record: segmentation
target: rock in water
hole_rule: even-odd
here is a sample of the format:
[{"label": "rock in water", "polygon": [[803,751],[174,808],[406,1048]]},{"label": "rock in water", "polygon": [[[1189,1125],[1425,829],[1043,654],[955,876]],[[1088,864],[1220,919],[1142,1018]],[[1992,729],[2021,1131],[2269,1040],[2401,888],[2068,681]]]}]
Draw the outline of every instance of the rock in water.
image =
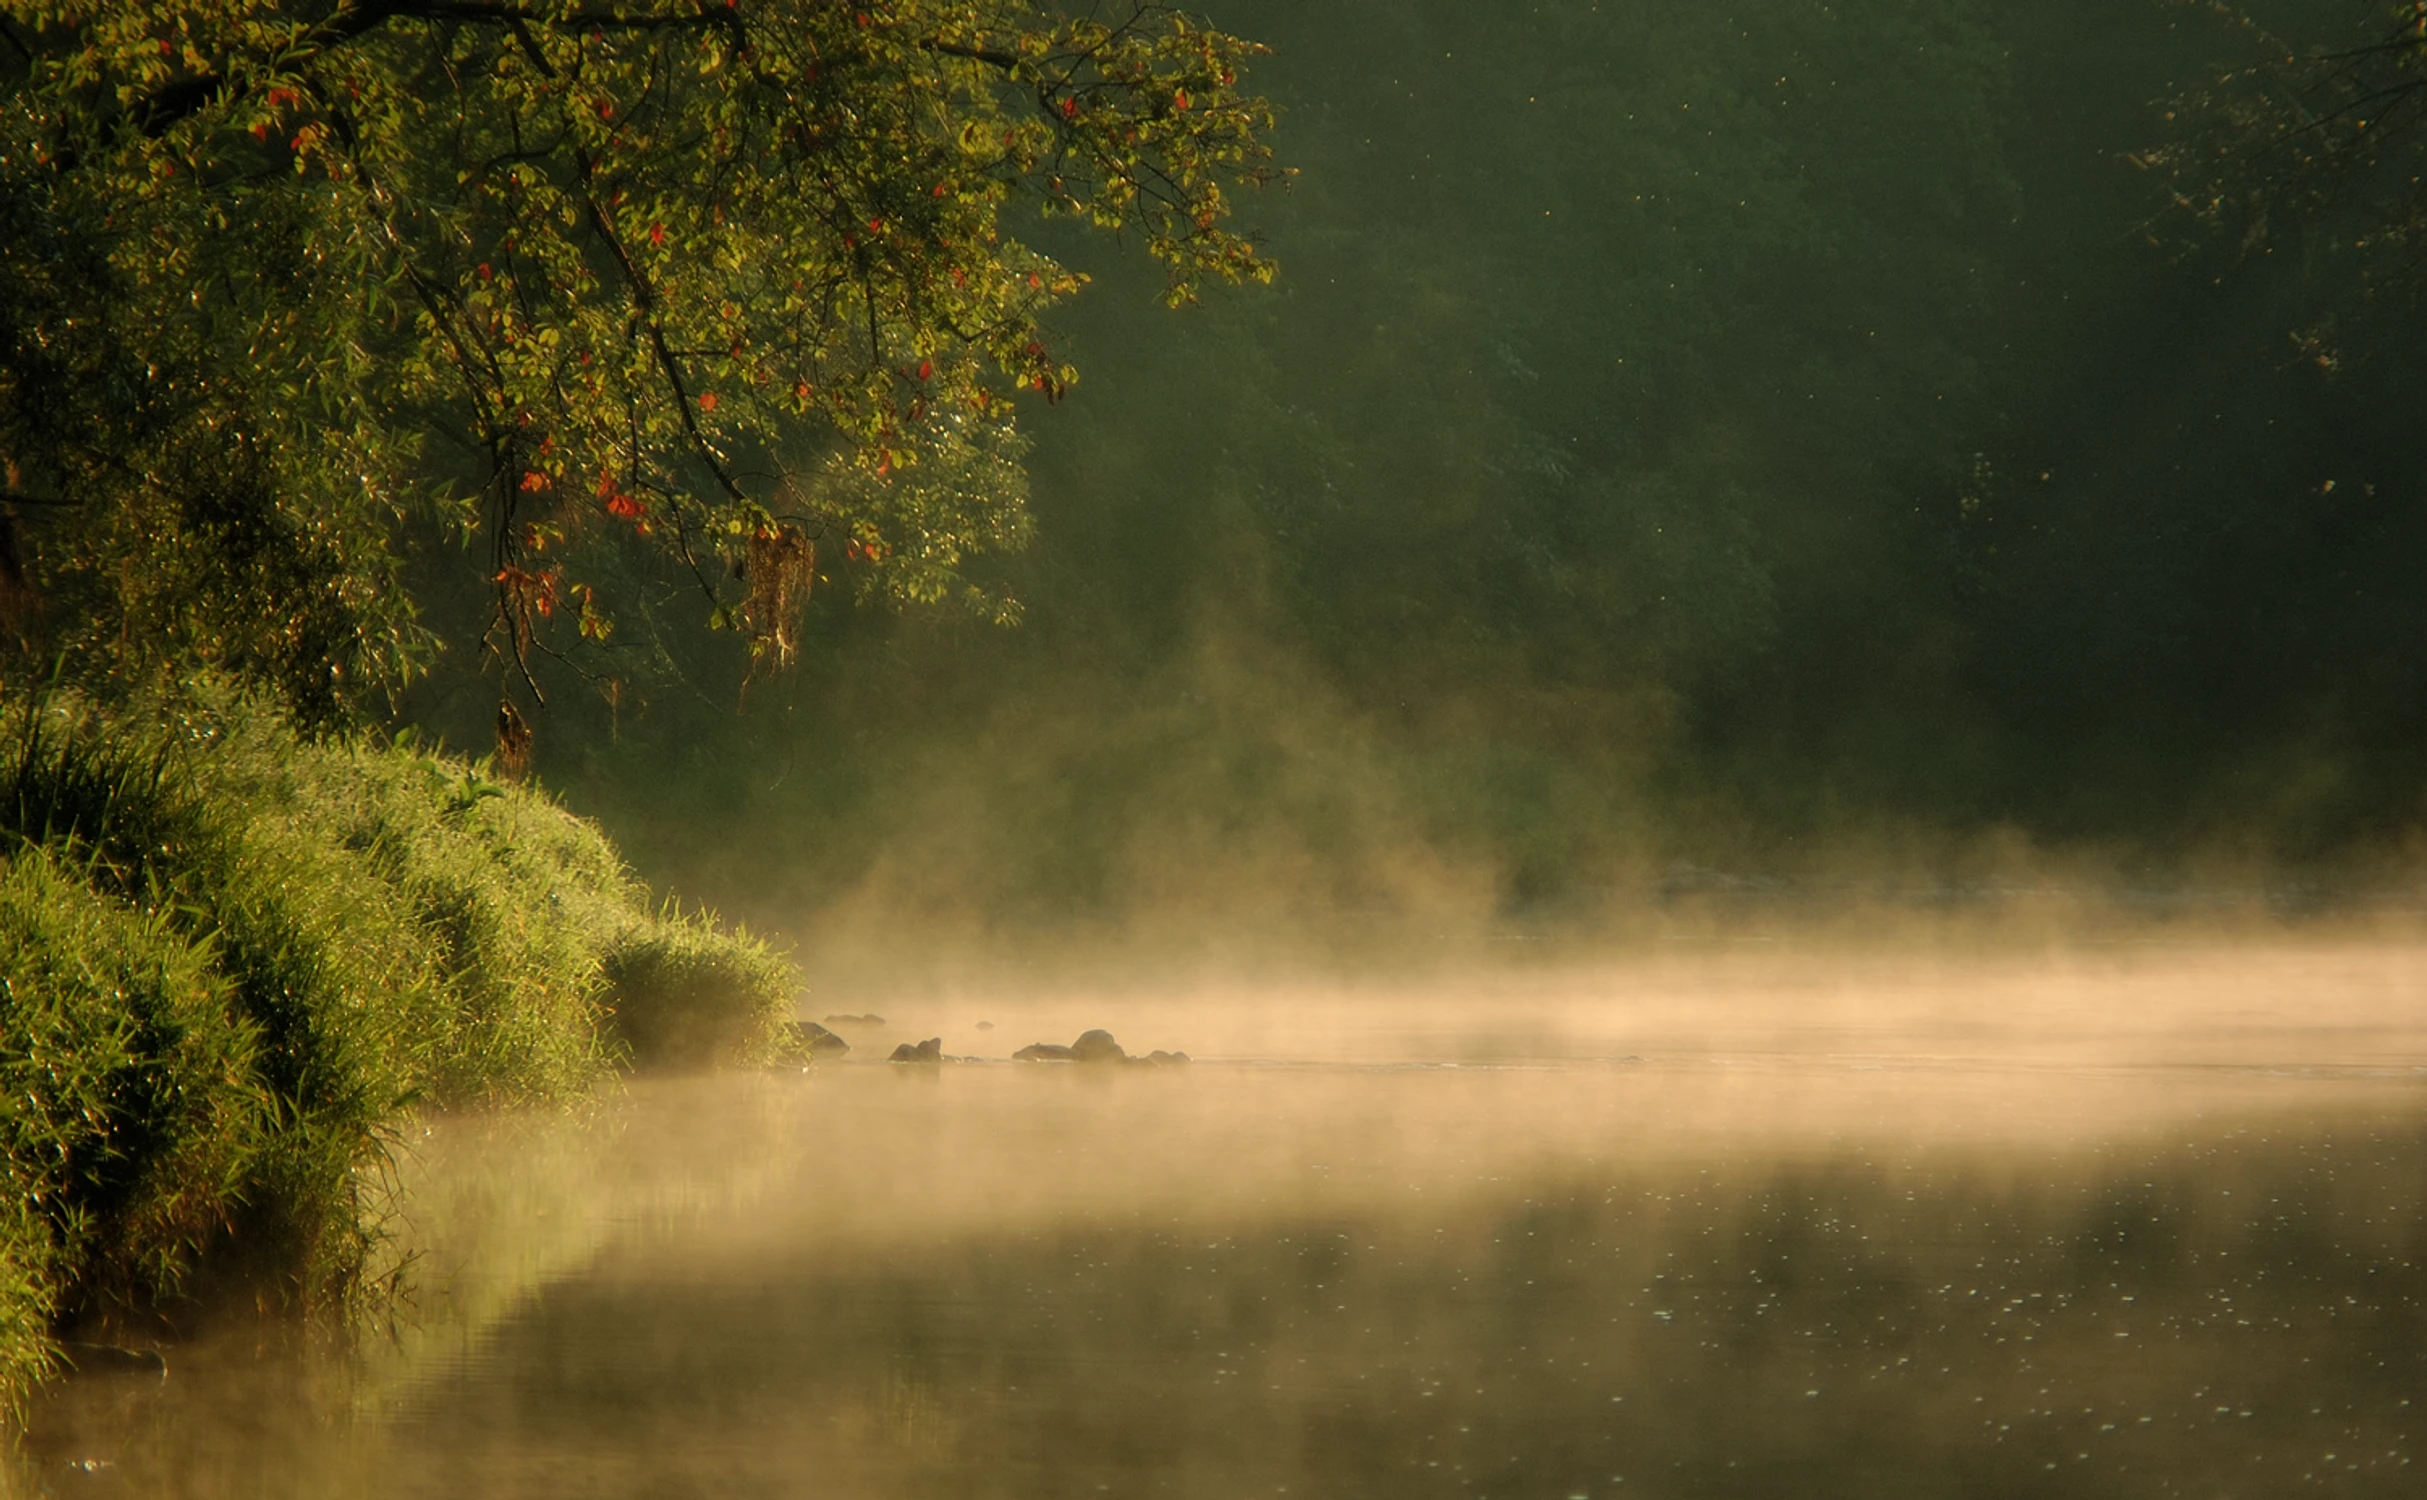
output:
[{"label": "rock in water", "polygon": [[897,1045],[889,1060],[895,1063],[924,1064],[939,1064],[942,1059],[941,1038],[930,1038],[914,1045],[907,1042]]},{"label": "rock in water", "polygon": [[794,1050],[813,1061],[844,1056],[850,1051],[850,1044],[840,1036],[816,1022],[794,1021],[788,1027]]},{"label": "rock in water", "polygon": [[1188,1062],[1187,1054],[1160,1051],[1141,1057],[1129,1056],[1109,1032],[1101,1029],[1091,1029],[1083,1034],[1070,1046],[1042,1043],[1033,1044],[1013,1053],[1015,1060],[1030,1061],[1065,1060],[1087,1063],[1130,1063],[1140,1065],[1165,1065]]}]

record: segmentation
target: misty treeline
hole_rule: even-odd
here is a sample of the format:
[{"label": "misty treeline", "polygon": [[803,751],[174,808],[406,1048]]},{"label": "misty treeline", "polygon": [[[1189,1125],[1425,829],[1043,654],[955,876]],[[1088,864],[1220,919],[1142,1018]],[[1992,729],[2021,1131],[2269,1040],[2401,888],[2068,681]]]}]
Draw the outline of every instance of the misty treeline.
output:
[{"label": "misty treeline", "polygon": [[[1182,907],[1255,926],[1410,913],[1582,909],[1683,878],[2014,875],[2013,851],[2161,886],[2216,867],[2302,873],[2399,849],[2418,819],[2427,700],[2418,309],[2400,251],[2361,233],[2393,212],[2369,185],[2227,206],[2191,190],[2283,141],[2242,104],[2299,107],[2316,73],[2287,59],[2386,37],[2392,17],[2372,0],[2241,17],[2155,0],[1749,0],[1742,4],[1248,3],[1212,19],[1275,47],[1254,81],[1282,107],[1281,158],[1300,174],[1242,210],[1284,269],[1279,284],[1171,318],[1118,258],[1050,240],[1100,284],[1055,317],[1085,378],[1030,434],[1035,544],[984,575],[1026,610],[1018,630],[856,609],[835,588],[812,604],[800,673],[759,683],[664,634],[659,668],[612,709],[562,700],[541,758],[650,867],[676,869],[726,904],[832,938],[938,916],[1043,932]],[[423,706],[477,734],[481,695],[439,682]]]}]

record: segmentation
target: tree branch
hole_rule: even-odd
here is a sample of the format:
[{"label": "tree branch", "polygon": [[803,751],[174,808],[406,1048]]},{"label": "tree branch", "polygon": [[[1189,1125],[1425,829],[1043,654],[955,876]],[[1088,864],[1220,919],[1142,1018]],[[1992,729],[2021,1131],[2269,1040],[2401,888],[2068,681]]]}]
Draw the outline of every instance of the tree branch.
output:
[{"label": "tree branch", "polygon": [[[737,5],[704,4],[695,10],[637,13],[608,8],[555,13],[506,0],[360,0],[341,8],[302,34],[287,59],[301,60],[342,47],[394,20],[446,21],[515,28],[528,43],[528,28],[650,32],[703,27],[727,30],[737,48],[747,48],[748,38]],[[148,94],[135,107],[135,117],[145,134],[155,139],[179,123],[228,97],[232,84],[226,74],[214,71],[166,83]]]},{"label": "tree branch", "polygon": [[996,50],[931,39],[926,39],[915,44],[922,50],[986,63],[1006,72],[1015,70],[1020,60],[1016,55]]},{"label": "tree branch", "polygon": [[586,151],[576,154],[582,182],[582,202],[589,225],[607,250],[632,296],[643,321],[657,364],[675,396],[674,406],[696,455],[703,460],[729,498],[744,502],[749,499],[699,427],[692,394],[683,380],[678,362],[665,339],[655,292],[633,261],[590,188],[595,168]]},{"label": "tree branch", "polygon": [[20,37],[16,24],[5,15],[0,15],[0,37],[4,37],[25,63],[31,66],[36,60],[35,54],[24,40]]}]

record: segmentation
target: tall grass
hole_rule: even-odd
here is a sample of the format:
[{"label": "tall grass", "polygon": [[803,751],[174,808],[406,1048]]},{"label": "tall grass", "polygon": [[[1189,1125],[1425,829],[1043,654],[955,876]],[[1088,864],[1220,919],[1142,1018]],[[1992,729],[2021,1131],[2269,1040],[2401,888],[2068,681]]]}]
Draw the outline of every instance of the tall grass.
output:
[{"label": "tall grass", "polygon": [[0,879],[0,1167],[8,1207],[0,1221],[0,1377],[16,1392],[48,1365],[48,1324],[76,1290],[121,1296],[165,1289],[222,1228],[272,1136],[271,1100],[258,1081],[259,1033],[236,1010],[207,944],[189,942],[158,914],[138,910],[92,889],[82,870],[35,846],[14,853]]},{"label": "tall grass", "polygon": [[788,1045],[793,977],[789,964],[760,942],[720,926],[704,911],[685,914],[670,901],[645,928],[635,928],[603,956],[611,1031],[627,1057],[646,1067],[692,1069],[725,1063],[770,1061]]},{"label": "tall grass", "polygon": [[236,1266],[301,1307],[341,1307],[362,1298],[386,1203],[385,1140],[411,1108],[564,1100],[593,1087],[616,1061],[688,1067],[757,1059],[777,1047],[795,983],[790,967],[749,936],[653,903],[598,830],[535,790],[491,781],[481,767],[402,743],[300,738],[279,714],[208,686],[107,712],[65,694],[0,704],[0,1174],[0,1400],[18,1399],[48,1366],[61,1320],[177,1296],[200,1264]]}]

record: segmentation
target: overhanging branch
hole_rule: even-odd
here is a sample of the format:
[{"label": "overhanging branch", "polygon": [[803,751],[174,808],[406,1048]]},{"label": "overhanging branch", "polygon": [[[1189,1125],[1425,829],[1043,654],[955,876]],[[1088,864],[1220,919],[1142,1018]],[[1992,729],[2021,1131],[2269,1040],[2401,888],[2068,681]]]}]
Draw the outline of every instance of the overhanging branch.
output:
[{"label": "overhanging branch", "polygon": [[920,49],[938,54],[982,62],[1007,72],[1015,70],[1021,61],[1016,55],[997,50],[938,40],[928,39],[916,43]]},{"label": "overhanging branch", "polygon": [[[286,59],[291,62],[336,50],[396,20],[443,21],[514,28],[527,37],[528,29],[645,32],[699,28],[726,30],[737,48],[746,48],[748,37],[737,5],[710,3],[682,10],[634,11],[610,7],[553,12],[504,0],[364,0],[341,8],[302,34]],[[148,94],[135,106],[136,119],[145,134],[156,138],[183,121],[230,96],[233,85],[226,73],[214,71],[166,83]]]}]

